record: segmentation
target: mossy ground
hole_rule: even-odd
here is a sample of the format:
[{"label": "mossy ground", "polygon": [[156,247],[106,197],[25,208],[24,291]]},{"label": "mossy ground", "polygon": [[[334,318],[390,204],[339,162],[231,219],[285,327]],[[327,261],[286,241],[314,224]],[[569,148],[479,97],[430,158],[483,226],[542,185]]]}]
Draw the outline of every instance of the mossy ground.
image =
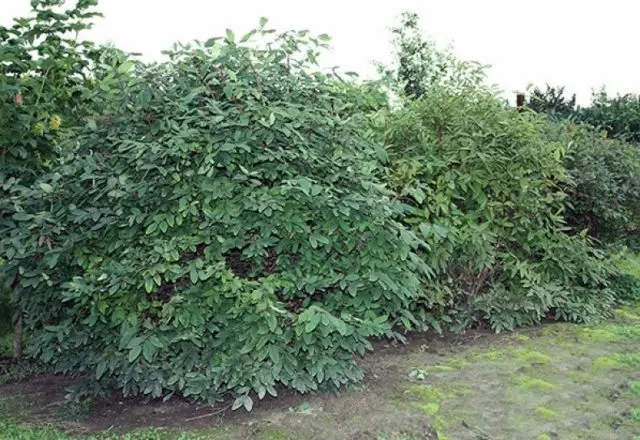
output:
[{"label": "mossy ground", "polygon": [[[128,401],[86,406],[61,403],[68,379],[52,377],[0,386],[0,439],[47,440],[66,440],[73,438],[148,440],[421,440],[533,439],[640,440],[640,304],[622,307],[611,321],[589,325],[558,323],[505,335],[475,332],[456,338],[414,338],[407,347],[380,346],[373,355],[362,360],[368,379],[362,391],[304,396],[286,394],[275,400],[258,405],[251,414],[233,412],[200,418],[213,410],[179,401],[146,405]],[[55,428],[26,427],[36,421],[48,420]]]},{"label": "mossy ground", "polygon": [[[451,357],[436,362],[425,355],[421,366],[418,359],[413,358],[408,369],[423,371],[424,375],[411,374],[414,383],[405,385],[405,390],[413,399],[411,406],[430,417],[441,439],[469,440],[478,438],[499,439],[640,439],[640,338],[640,306],[628,306],[619,310],[614,321],[591,325],[554,324],[504,337],[501,341],[479,348],[471,348]],[[465,394],[447,392],[452,384],[469,389]],[[464,365],[460,368],[442,369],[433,366],[450,364]]]}]

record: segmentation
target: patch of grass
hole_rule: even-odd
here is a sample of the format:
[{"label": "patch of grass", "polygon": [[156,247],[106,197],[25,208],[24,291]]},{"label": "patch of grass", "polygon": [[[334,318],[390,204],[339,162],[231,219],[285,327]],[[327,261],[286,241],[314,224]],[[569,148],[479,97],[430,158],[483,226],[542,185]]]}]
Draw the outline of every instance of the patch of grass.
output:
[{"label": "patch of grass", "polygon": [[442,391],[436,388],[426,385],[411,385],[404,391],[404,395],[414,400],[418,400],[423,403],[430,403],[434,402],[437,403],[444,399],[445,395]]},{"label": "patch of grass", "polygon": [[426,414],[430,416],[435,416],[438,412],[440,408],[440,404],[438,403],[433,402],[427,403],[415,402],[412,406],[422,411]]},{"label": "patch of grass", "polygon": [[55,414],[56,417],[63,420],[78,421],[82,421],[87,419],[89,412],[92,403],[90,399],[84,399],[78,402],[72,401],[67,402],[58,408]]},{"label": "patch of grass", "polygon": [[610,327],[610,331],[617,336],[623,339],[628,339],[632,340],[636,339],[640,339],[640,326],[636,325],[619,325]]},{"label": "patch of grass", "polygon": [[[257,434],[253,437],[260,440],[297,440],[292,437],[285,431],[279,428],[271,426],[263,427],[259,429]],[[185,440],[190,440],[189,438]]]},{"label": "patch of grass", "polygon": [[539,364],[543,365],[551,363],[552,359],[550,356],[538,351],[525,348],[507,348],[509,349],[497,350],[491,350],[474,355],[475,360],[480,361],[498,362],[510,360],[515,362],[519,365],[533,366]]},{"label": "patch of grass", "polygon": [[551,409],[544,407],[537,407],[534,412],[536,418],[540,420],[552,420],[558,418],[559,416],[557,412]]},{"label": "patch of grass", "polygon": [[546,392],[551,390],[555,388],[555,385],[551,383],[541,379],[528,376],[524,375],[513,377],[513,384],[522,389],[529,390],[533,390],[542,392]]},{"label": "patch of grass", "polygon": [[591,382],[593,378],[592,374],[582,371],[569,371],[568,373],[567,371],[567,376],[571,379],[573,383],[578,384],[585,384]]},{"label": "patch of grass", "polygon": [[[196,433],[182,433],[167,429],[160,429],[154,428],[137,430],[127,433],[121,434],[110,432],[106,432],[89,436],[77,437],[64,434],[59,432],[53,427],[49,425],[43,425],[37,426],[0,420],[0,439],[5,440],[116,440],[222,440],[218,430],[208,430],[208,432]],[[278,436],[266,433],[266,434],[253,437],[256,439],[263,440],[294,440],[293,438],[282,435]]]},{"label": "patch of grass", "polygon": [[631,394],[635,396],[640,396],[640,380],[630,380],[628,383],[628,387]]},{"label": "patch of grass", "polygon": [[605,369],[627,369],[640,367],[640,353],[616,353],[609,355],[600,357],[595,360],[592,365],[594,369],[598,370]]},{"label": "patch of grass", "polygon": [[536,351],[523,348],[520,348],[512,350],[512,354],[515,359],[520,363],[533,364],[547,364],[553,361],[551,357],[543,353]]}]

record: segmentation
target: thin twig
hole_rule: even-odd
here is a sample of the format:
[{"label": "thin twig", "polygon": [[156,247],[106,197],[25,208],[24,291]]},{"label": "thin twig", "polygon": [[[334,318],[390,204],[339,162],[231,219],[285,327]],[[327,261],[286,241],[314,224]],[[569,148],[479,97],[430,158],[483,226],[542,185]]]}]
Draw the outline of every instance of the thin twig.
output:
[{"label": "thin twig", "polygon": [[196,420],[214,416],[219,414],[227,410],[232,406],[230,405],[219,410],[214,412],[201,415],[185,419],[185,422],[188,422]]}]

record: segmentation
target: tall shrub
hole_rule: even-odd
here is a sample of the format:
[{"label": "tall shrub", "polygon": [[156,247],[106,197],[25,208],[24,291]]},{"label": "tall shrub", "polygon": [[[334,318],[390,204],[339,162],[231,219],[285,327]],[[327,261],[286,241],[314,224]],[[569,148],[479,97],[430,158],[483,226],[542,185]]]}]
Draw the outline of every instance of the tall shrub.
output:
[{"label": "tall shrub", "polygon": [[[33,190],[32,186],[43,174],[48,173],[59,152],[59,142],[73,125],[73,121],[84,111],[87,100],[89,67],[97,49],[91,42],[79,40],[78,33],[90,27],[92,18],[100,15],[94,10],[96,0],[80,0],[66,10],[64,0],[31,0],[32,12],[30,16],[16,19],[11,27],[0,26],[0,238],[5,239],[15,238],[16,234],[28,235],[34,232],[26,227],[19,232],[20,226],[13,221],[27,216],[22,211],[27,204],[32,212],[47,208],[46,200],[33,199],[28,196]],[[15,306],[15,328],[14,357],[19,358],[22,352],[22,290],[24,286],[20,279],[27,269],[13,262],[14,256],[39,255],[16,243],[7,247],[0,244],[1,287],[0,302],[11,298]],[[45,182],[43,189],[49,188]]]},{"label": "tall shrub", "polygon": [[614,303],[613,293],[608,287],[609,266],[584,238],[569,235],[563,219],[566,199],[562,188],[569,178],[563,165],[564,148],[562,144],[546,141],[543,134],[546,121],[532,113],[519,113],[505,106],[495,95],[478,87],[470,87],[461,93],[433,86],[422,97],[403,110],[391,113],[382,118],[390,159],[388,181],[401,199],[413,209],[403,221],[431,245],[423,254],[426,264],[439,269],[439,275],[430,287],[440,294],[439,301],[424,305],[425,319],[436,310],[444,321],[453,320],[458,328],[487,320],[496,331],[534,324],[547,317],[577,321],[589,320],[603,316]]},{"label": "tall shrub", "polygon": [[[418,279],[428,268],[413,252],[423,242],[393,219],[404,211],[373,175],[386,151],[362,137],[359,109],[371,104],[371,97],[331,76],[319,73],[313,64],[324,42],[304,32],[276,35],[263,27],[238,40],[229,30],[223,41],[212,39],[205,45],[178,46],[168,53],[169,62],[146,66],[120,60],[96,87],[106,89],[102,99],[109,118],[91,122],[64,146],[68,149],[52,175],[41,181],[32,197],[46,199],[49,207],[43,212],[25,212],[13,218],[34,234],[17,235],[3,242],[5,252],[15,252],[13,264],[29,268],[22,280],[31,287],[25,300],[33,354],[63,370],[85,372],[96,385],[157,397],[174,393],[214,401],[229,391],[236,396],[235,407],[252,408],[252,396],[275,395],[278,383],[302,392],[325,386],[340,386],[363,378],[354,357],[371,348],[370,337],[395,335],[392,327],[400,318],[413,320],[408,308],[422,294]],[[246,42],[255,32],[268,41],[259,47]]]}]

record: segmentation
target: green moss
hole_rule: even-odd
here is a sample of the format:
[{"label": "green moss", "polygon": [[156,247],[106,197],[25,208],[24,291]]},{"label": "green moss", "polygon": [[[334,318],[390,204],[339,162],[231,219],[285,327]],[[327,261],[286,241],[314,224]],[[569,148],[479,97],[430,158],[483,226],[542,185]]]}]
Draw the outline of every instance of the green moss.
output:
[{"label": "green moss", "polygon": [[607,342],[614,341],[618,340],[618,336],[610,331],[603,329],[596,329],[584,328],[580,333],[580,337],[583,339],[587,339],[592,341],[603,342]]},{"label": "green moss", "polygon": [[490,350],[475,355],[473,359],[484,361],[496,361],[504,359],[506,355],[506,350]]},{"label": "green moss", "polygon": [[419,401],[424,403],[439,402],[444,399],[444,393],[440,390],[436,388],[426,385],[411,385],[405,389],[404,394],[410,398],[419,399]]},{"label": "green moss", "polygon": [[530,337],[525,335],[518,334],[514,336],[513,339],[518,342],[526,342],[532,339]]},{"label": "green moss", "polygon": [[513,349],[512,354],[519,362],[531,364],[546,364],[551,362],[552,358],[547,355],[537,351],[520,348],[521,349]]},{"label": "green moss", "polygon": [[544,407],[537,407],[534,412],[535,413],[535,417],[540,420],[551,420],[555,419],[559,416],[557,412],[551,409]]},{"label": "green moss", "polygon": [[465,368],[471,365],[471,363],[464,359],[459,359],[452,359],[443,364],[456,370],[460,370]]},{"label": "green moss", "polygon": [[524,375],[520,376],[513,377],[513,384],[522,389],[530,390],[534,390],[543,392],[552,390],[556,386],[551,383],[541,379]]},{"label": "green moss", "polygon": [[260,440],[295,440],[292,436],[282,429],[270,426],[259,428],[258,435],[253,437]]},{"label": "green moss", "polygon": [[567,371],[567,376],[571,379],[573,383],[578,384],[583,384],[590,383],[593,379],[593,377],[590,373],[582,371],[569,371],[568,373]]},{"label": "green moss", "polygon": [[636,396],[640,396],[640,380],[631,380],[628,382],[628,386],[630,393]]},{"label": "green moss", "polygon": [[636,312],[635,309],[627,308],[621,308],[617,310],[616,309],[615,314],[618,320],[632,322],[640,321],[640,312]]},{"label": "green moss", "polygon": [[536,437],[536,440],[552,440],[552,439],[549,435],[545,434],[541,434]]},{"label": "green moss", "polygon": [[635,408],[631,410],[631,413],[630,417],[632,421],[636,422],[640,422],[640,408]]},{"label": "green moss", "polygon": [[595,370],[609,369],[627,369],[640,367],[640,353],[614,353],[614,354],[603,356],[596,359],[592,365]]},{"label": "green moss", "polygon": [[414,402],[412,406],[422,411],[426,414],[430,416],[435,416],[438,412],[440,408],[439,404],[434,402],[426,403]]},{"label": "green moss", "polygon": [[494,362],[504,360],[514,360],[521,364],[546,364],[552,361],[551,357],[541,352],[524,348],[511,348],[504,350],[490,350],[476,355],[475,359],[483,361],[487,361]]},{"label": "green moss", "polygon": [[612,326],[610,331],[618,337],[618,339],[624,339],[633,340],[640,339],[640,326],[636,325],[615,325],[617,326]]}]

